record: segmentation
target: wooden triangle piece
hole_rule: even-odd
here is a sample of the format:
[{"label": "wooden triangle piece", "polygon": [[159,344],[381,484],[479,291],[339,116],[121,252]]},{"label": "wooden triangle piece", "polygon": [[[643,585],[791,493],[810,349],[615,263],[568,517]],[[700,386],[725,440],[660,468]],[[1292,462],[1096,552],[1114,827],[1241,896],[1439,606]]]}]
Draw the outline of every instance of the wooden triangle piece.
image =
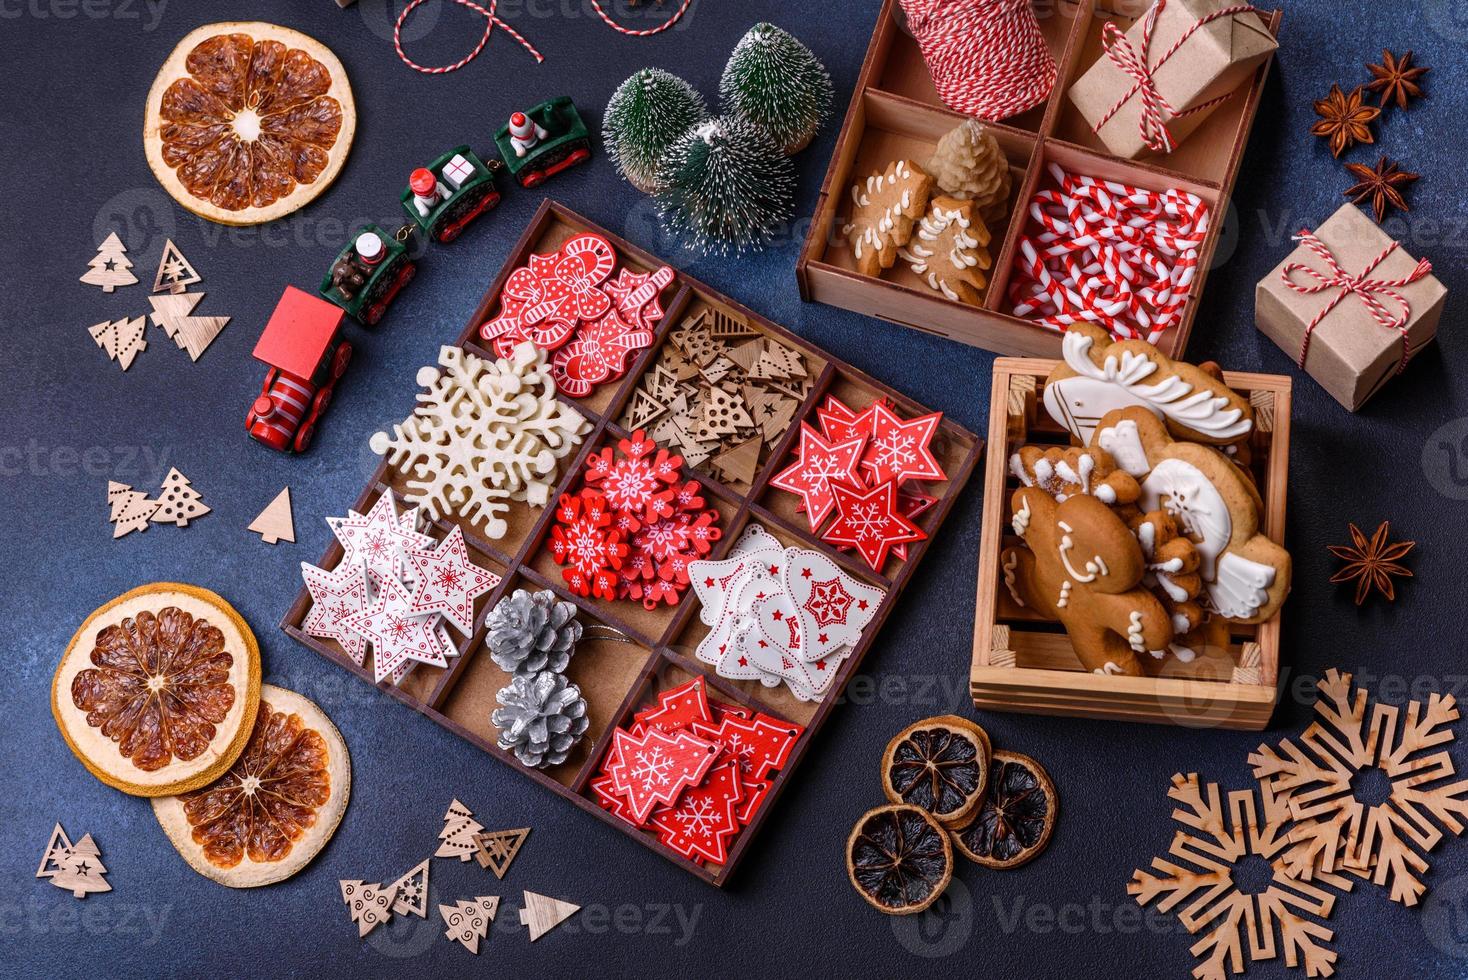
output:
[{"label": "wooden triangle piece", "polygon": [[54,827],[36,874],[36,878],[48,878],[54,876],[61,868],[61,860],[64,856],[72,851],[73,847],[63,828],[58,822]]},{"label": "wooden triangle piece", "polygon": [[758,469],[760,453],[763,443],[762,438],[756,437],[724,450],[713,458],[714,464],[728,480],[748,484],[753,482],[754,475]]},{"label": "wooden triangle piece", "polygon": [[293,543],[295,542],[290,494],[290,489],[287,485],[248,526],[247,530],[261,535],[263,542],[273,545],[282,540]]},{"label": "wooden triangle piece", "polygon": [[668,410],[667,405],[660,402],[644,389],[639,387],[634,392],[624,415],[626,427],[632,430],[645,429],[650,423],[659,418]]},{"label": "wooden triangle piece", "polygon": [[475,857],[481,867],[492,871],[498,879],[502,879],[530,833],[531,827],[475,834],[474,840],[477,847]]},{"label": "wooden triangle piece", "polygon": [[765,414],[760,423],[762,433],[767,443],[774,444],[788,428],[799,406],[799,402],[795,398],[783,397],[774,403],[772,408]]},{"label": "wooden triangle piece", "polygon": [[201,282],[201,278],[171,240],[165,242],[164,248],[155,277],[152,292],[157,293],[165,291],[176,294],[184,293],[187,286]]},{"label": "wooden triangle piece", "polygon": [[728,350],[727,357],[740,367],[745,374],[749,374],[757,362],[764,347],[764,342],[757,338],[738,345]]},{"label": "wooden triangle piece", "polygon": [[581,909],[577,905],[528,891],[524,891],[524,906],[519,911],[520,922],[529,928],[532,943]]},{"label": "wooden triangle piece", "polygon": [[711,336],[717,339],[726,340],[754,336],[756,332],[752,329],[744,318],[733,313],[720,310],[715,310],[713,314],[710,329]]},{"label": "wooden triangle piece", "polygon": [[392,884],[381,887],[395,894],[391,910],[398,915],[412,915],[422,918],[427,918],[428,883],[430,859],[426,858]]}]

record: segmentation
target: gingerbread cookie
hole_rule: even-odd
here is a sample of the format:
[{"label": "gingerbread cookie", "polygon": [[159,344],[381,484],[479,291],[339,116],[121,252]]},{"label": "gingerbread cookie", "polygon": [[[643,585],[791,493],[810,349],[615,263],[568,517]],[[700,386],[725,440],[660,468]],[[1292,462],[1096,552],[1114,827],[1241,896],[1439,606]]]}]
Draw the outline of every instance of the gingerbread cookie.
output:
[{"label": "gingerbread cookie", "polygon": [[910,240],[915,222],[924,215],[934,184],[933,179],[917,164],[908,160],[898,160],[889,165],[884,172],[872,175],[854,185],[851,190],[852,208],[851,219],[842,232],[849,240],[855,258],[858,274],[875,277],[895,264],[898,249]]},{"label": "gingerbread cookie", "polygon": [[1125,505],[1135,503],[1141,491],[1135,479],[1118,468],[1109,453],[1103,449],[1080,447],[1045,447],[1025,445],[1010,456],[1010,472],[1025,486],[1034,486],[1046,491],[1059,502],[1077,494],[1090,494],[1109,505]]},{"label": "gingerbread cookie", "polygon": [[1142,583],[1147,565],[1136,537],[1116,513],[1094,496],[1079,494],[1058,503],[1039,487],[1022,487],[1012,494],[1013,528],[1029,547],[1007,547],[1000,556],[1005,585],[1016,602],[1064,624],[1077,656],[1084,668],[1099,673],[1138,676],[1161,661],[1175,636],[1170,616],[1160,601]]},{"label": "gingerbread cookie", "polygon": [[1088,444],[1100,419],[1113,410],[1134,406],[1145,408],[1161,419],[1173,436],[1220,447],[1245,440],[1254,428],[1252,405],[1211,373],[1191,364],[1171,359],[1143,340],[1114,341],[1106,330],[1093,324],[1079,323],[1068,327],[1063,340],[1063,361],[1047,377],[1043,401],[1049,414],[1082,442]]},{"label": "gingerbread cookie", "polygon": [[977,306],[981,304],[992,259],[987,247],[991,241],[988,229],[976,215],[975,202],[940,196],[933,198],[908,247],[899,250],[899,254],[929,286],[951,300]]},{"label": "gingerbread cookie", "polygon": [[1196,600],[1203,586],[1199,570],[1201,559],[1192,541],[1184,535],[1177,521],[1164,511],[1154,511],[1137,517],[1130,525],[1142,551],[1146,565],[1144,584],[1156,594],[1170,615],[1175,635],[1181,636],[1198,628],[1205,619],[1204,609]]}]

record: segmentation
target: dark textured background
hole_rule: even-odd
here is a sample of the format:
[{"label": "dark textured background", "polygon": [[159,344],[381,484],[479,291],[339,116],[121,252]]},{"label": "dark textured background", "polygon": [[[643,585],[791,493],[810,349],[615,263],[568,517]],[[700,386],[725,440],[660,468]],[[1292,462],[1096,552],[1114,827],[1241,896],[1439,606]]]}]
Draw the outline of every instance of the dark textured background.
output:
[{"label": "dark textured background", "polygon": [[[1140,921],[1123,884],[1172,838],[1166,789],[1172,772],[1196,770],[1232,789],[1250,785],[1245,758],[1261,736],[985,714],[994,743],[1041,758],[1059,786],[1063,813],[1048,854],[1007,875],[960,865],[944,916],[894,922],[871,911],[846,884],[840,846],[857,814],[881,800],[876,764],[888,735],[922,715],[973,708],[966,697],[980,496],[971,486],[866,662],[862,693],[833,714],[730,888],[715,891],[292,642],[274,627],[299,588],[298,561],[317,559],[329,537],[323,516],[344,512],[373,464],[366,436],[408,409],[414,372],[459,330],[542,196],[518,189],[459,242],[426,255],[419,277],[360,351],[310,454],[281,457],[247,440],[241,424],[263,370],[248,354],[284,283],[313,287],[349,228],[367,218],[397,224],[397,195],[408,168],[462,140],[484,146],[510,110],[568,92],[595,125],[611,88],[640,65],[663,65],[712,95],[729,48],[755,20],[769,16],[804,39],[831,68],[843,112],[867,44],[878,0],[794,4],[698,0],[685,28],[643,41],[616,36],[573,0],[507,0],[502,9],[547,55],[539,68],[505,36],[465,70],[442,78],[413,74],[394,58],[384,0],[342,12],[329,0],[146,4],[143,0],[0,0],[0,179],[9,203],[3,237],[3,568],[0,615],[5,684],[0,721],[0,949],[11,976],[338,975],[479,970],[495,975],[956,974],[1034,976],[1185,975],[1189,941],[1168,917]],[[339,725],[354,755],[353,800],[334,842],[299,876],[259,893],[229,891],[189,871],[159,831],[148,805],[92,780],[59,739],[46,704],[51,673],[67,638],[91,609],[124,590],[159,578],[193,582],[224,594],[256,629],[269,679],[314,697]],[[1452,483],[1441,441],[1468,435],[1468,379],[1457,297],[1433,346],[1356,417],[1297,374],[1288,533],[1297,580],[1284,620],[1285,695],[1268,738],[1295,733],[1309,718],[1309,680],[1335,664],[1381,682],[1393,701],[1412,685],[1461,687],[1464,485]],[[1451,0],[1420,4],[1287,2],[1281,46],[1189,352],[1243,371],[1294,372],[1289,359],[1254,330],[1252,286],[1287,251],[1289,230],[1322,221],[1339,203],[1345,172],[1307,132],[1311,102],[1336,79],[1353,85],[1383,44],[1414,48],[1431,67],[1429,100],[1380,128],[1380,148],[1422,174],[1410,219],[1391,227],[1461,297],[1468,214],[1462,195],[1465,9]],[[348,66],[359,112],[357,141],[341,179],[317,202],[276,226],[229,231],[181,212],[150,178],[139,143],[144,95],[159,63],[188,29],[228,16],[281,22],[325,40]],[[692,273],[974,430],[986,425],[990,354],[798,299],[793,273],[801,227],[763,255],[691,264]],[[457,795],[490,827],[534,826],[534,833],[503,884],[472,866],[433,861],[434,902],[487,892],[504,896],[500,922],[478,960],[444,939],[436,912],[357,940],[338,895],[338,878],[391,879],[432,851],[445,805]],[[1341,976],[1468,974],[1468,841],[1439,846],[1424,910],[1403,909],[1361,886],[1336,912]],[[108,295],[76,281],[110,226],[121,229],[140,279],[151,276],[167,234],[203,274],[201,314],[228,313],[233,321],[197,364],[149,327],[150,347],[124,376],[85,335],[93,322],[148,312],[147,283]],[[1348,520],[1370,527],[1385,518],[1420,547],[1399,603],[1359,610],[1327,580]],[[181,467],[214,510],[195,524],[111,541],[104,495],[108,478],[153,490],[170,464]],[[655,252],[675,257],[639,196],[601,158],[546,185],[554,197]],[[99,840],[114,890],[79,902],[31,876],[53,820]],[[434,3],[420,12],[419,60],[451,61],[477,37],[480,22],[462,9]],[[588,910],[531,948],[513,912],[524,887],[581,902]],[[285,483],[293,489],[298,544],[266,547],[245,526]],[[799,215],[809,214],[836,137],[833,123],[800,158]]]}]

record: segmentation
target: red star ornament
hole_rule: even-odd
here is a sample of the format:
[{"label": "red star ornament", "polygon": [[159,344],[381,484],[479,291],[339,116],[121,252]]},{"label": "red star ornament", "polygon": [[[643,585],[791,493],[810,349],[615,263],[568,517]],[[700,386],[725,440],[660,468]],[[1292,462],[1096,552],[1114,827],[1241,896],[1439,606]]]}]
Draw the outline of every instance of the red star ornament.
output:
[{"label": "red star ornament", "polygon": [[673,281],[675,274],[671,267],[664,266],[652,273],[637,273],[624,268],[619,273],[617,279],[606,283],[602,288],[612,299],[616,308],[626,322],[637,329],[652,331],[656,323],[662,319],[664,311],[660,303],[660,295],[663,289]]},{"label": "red star ornament", "polygon": [[[938,498],[932,495],[906,490],[900,490],[898,497],[899,512],[906,518],[910,520],[922,514],[938,503]],[[899,560],[905,561],[908,556],[908,548],[906,544],[899,544],[893,546],[892,555]]]},{"label": "red star ornament", "polygon": [[444,540],[433,549],[414,549],[407,552],[408,564],[416,579],[411,608],[415,613],[440,613],[463,634],[467,636],[473,633],[474,602],[478,597],[493,590],[501,582],[501,577],[478,566],[470,560],[461,528],[456,525]]},{"label": "red star ornament", "polygon": [[731,763],[714,768],[702,784],[688,788],[674,806],[660,809],[651,814],[650,822],[664,844],[691,860],[704,860],[721,865],[727,862],[727,845],[741,827],[736,815],[744,794],[736,765]]},{"label": "red star ornament", "polygon": [[584,488],[578,495],[562,494],[556,513],[556,523],[551,530],[549,545],[554,560],[563,567],[562,576],[571,591],[580,596],[593,596],[611,600],[616,597],[618,571],[629,549],[620,532],[612,527],[612,516],[602,494]]},{"label": "red star ornament", "polygon": [[614,308],[595,322],[583,324],[572,341],[556,351],[552,359],[551,371],[558,390],[571,397],[582,398],[592,393],[598,384],[622,376],[626,370],[626,361],[629,354],[651,345],[656,336],[649,330],[632,328]]},{"label": "red star ornament", "polygon": [[656,704],[636,713],[634,717],[637,722],[666,731],[690,728],[694,723],[709,724],[713,723],[713,715],[707,695],[707,687],[704,678],[696,677],[682,685],[663,691],[658,695]]},{"label": "red star ornament", "polygon": [[827,439],[833,442],[843,442],[853,438],[869,438],[872,433],[874,403],[859,413],[853,410],[834,395],[828,395],[825,404],[816,410],[817,418],[821,430]]},{"label": "red star ornament", "polygon": [[900,514],[897,503],[896,483],[891,479],[863,491],[839,483],[833,486],[836,502],[837,518],[822,536],[827,542],[854,547],[873,570],[880,571],[894,545],[926,539],[926,534]]},{"label": "red star ornament", "polygon": [[816,530],[836,504],[831,489],[832,482],[861,483],[858,467],[867,438],[859,435],[840,442],[829,441],[808,424],[802,422],[798,459],[771,480],[772,486],[800,495],[811,529]]},{"label": "red star ornament", "polygon": [[418,615],[411,611],[412,595],[397,577],[381,578],[369,571],[368,577],[377,597],[373,604],[360,613],[345,619],[345,625],[361,634],[372,644],[375,681],[381,683],[410,660],[422,662],[432,666],[445,667],[447,663],[437,628],[438,614]]},{"label": "red star ornament", "polygon": [[622,729],[615,730],[606,768],[611,778],[612,789],[626,800],[629,815],[634,823],[642,824],[658,805],[670,806],[686,788],[700,784],[718,756],[718,747],[684,730],[668,733],[651,727],[638,737]]},{"label": "red star ornament", "polygon": [[872,404],[872,433],[862,460],[862,466],[869,472],[872,482],[918,480],[944,480],[947,476],[931,452],[931,444],[942,418],[939,411],[905,421],[883,402]]},{"label": "red star ornament", "polygon": [[302,625],[303,632],[315,637],[335,640],[359,667],[365,662],[366,640],[360,633],[344,624],[346,620],[364,611],[368,605],[367,584],[364,565],[360,562],[343,562],[330,572],[305,562],[301,563],[303,579],[312,599],[312,605]]}]

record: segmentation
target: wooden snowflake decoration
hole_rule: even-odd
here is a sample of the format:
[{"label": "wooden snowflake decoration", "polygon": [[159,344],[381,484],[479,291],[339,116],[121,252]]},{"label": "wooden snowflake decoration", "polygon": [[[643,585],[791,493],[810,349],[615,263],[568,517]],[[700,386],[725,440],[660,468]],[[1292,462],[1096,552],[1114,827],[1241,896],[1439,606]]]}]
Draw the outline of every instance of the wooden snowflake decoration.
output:
[{"label": "wooden snowflake decoration", "polygon": [[[1428,870],[1427,855],[1447,833],[1461,835],[1468,815],[1468,780],[1448,781],[1456,770],[1446,747],[1456,736],[1447,726],[1460,718],[1454,697],[1432,694],[1426,704],[1410,702],[1403,722],[1399,707],[1375,703],[1368,712],[1368,696],[1365,690],[1352,690],[1352,675],[1331,669],[1319,686],[1315,720],[1297,741],[1284,741],[1277,750],[1264,745],[1248,758],[1255,776],[1276,792],[1288,796],[1294,821],[1285,861],[1302,880],[1344,871],[1390,889],[1391,900],[1414,907],[1427,888],[1419,877]],[[1389,798],[1374,804],[1359,801],[1352,787],[1353,776],[1379,768],[1391,785]]]},{"label": "wooden snowflake decoration", "polygon": [[[1187,829],[1177,832],[1167,856],[1154,858],[1151,866],[1159,875],[1138,868],[1126,889],[1143,907],[1157,899],[1160,911],[1178,910],[1178,919],[1191,935],[1203,934],[1189,950],[1200,960],[1192,975],[1199,980],[1218,980],[1243,971],[1247,963],[1274,960],[1282,946],[1286,964],[1293,969],[1303,963],[1308,977],[1331,976],[1337,954],[1330,944],[1334,932],[1322,923],[1331,913],[1337,896],[1318,886],[1317,882],[1349,891],[1353,883],[1339,875],[1317,872],[1314,881],[1301,878],[1283,857],[1289,850],[1289,801],[1266,784],[1257,795],[1249,790],[1229,792],[1226,810],[1217,784],[1200,785],[1198,774],[1176,774],[1167,795],[1180,804],[1172,816]],[[1237,881],[1238,868],[1252,857],[1268,861],[1274,871],[1267,887],[1250,894]]]}]

